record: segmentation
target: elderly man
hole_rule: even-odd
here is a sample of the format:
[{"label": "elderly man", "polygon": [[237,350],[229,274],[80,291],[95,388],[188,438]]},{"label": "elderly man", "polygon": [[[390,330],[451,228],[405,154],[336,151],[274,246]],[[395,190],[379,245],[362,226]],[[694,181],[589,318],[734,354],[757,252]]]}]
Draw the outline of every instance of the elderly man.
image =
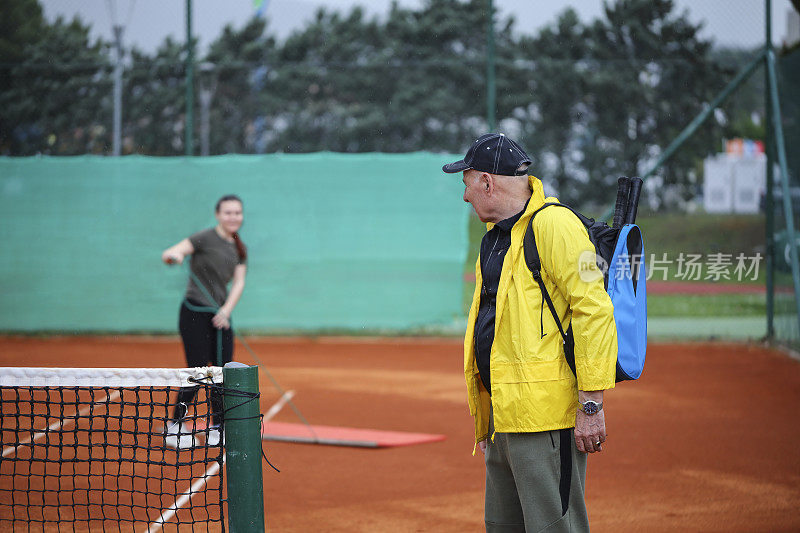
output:
[{"label": "elderly man", "polygon": [[519,145],[503,134],[485,134],[474,142],[462,160],[443,166],[444,173],[463,172],[464,197],[487,227],[476,266],[476,284],[465,337],[465,372],[470,412],[474,416],[476,443],[484,453],[486,466],[485,519],[486,531],[585,531],[589,529],[584,497],[587,453],[601,452],[606,436],[602,391],[614,387],[617,343],[612,303],[603,286],[602,276],[580,276],[581,253],[595,252],[582,223],[569,209],[551,206],[536,213],[533,224],[544,282],[565,331],[571,323],[574,335],[575,373],[566,361],[562,336],[524,259],[523,238],[531,216],[546,203],[559,200],[545,197],[541,180],[527,174],[530,159]]}]

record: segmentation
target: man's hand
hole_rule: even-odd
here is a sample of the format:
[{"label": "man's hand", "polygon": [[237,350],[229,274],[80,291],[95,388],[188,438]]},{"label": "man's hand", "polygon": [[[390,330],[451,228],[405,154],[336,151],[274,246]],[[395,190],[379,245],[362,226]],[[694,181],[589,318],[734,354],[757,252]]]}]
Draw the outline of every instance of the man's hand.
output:
[{"label": "man's hand", "polygon": [[[575,440],[578,450],[585,453],[593,453],[598,451],[602,451],[602,443],[607,439],[604,412],[604,408],[592,415],[588,415],[579,409],[577,411],[575,425]],[[591,400],[601,404],[603,401],[603,391],[579,391],[579,401],[584,402]]]},{"label": "man's hand", "polygon": [[576,416],[575,435],[576,446],[580,452],[591,453],[602,451],[602,444],[606,439],[606,433],[604,411],[602,410],[593,415],[587,415],[581,411],[578,411]]},{"label": "man's hand", "polygon": [[478,445],[482,453],[483,453],[485,456],[488,445],[488,439],[479,442]]}]

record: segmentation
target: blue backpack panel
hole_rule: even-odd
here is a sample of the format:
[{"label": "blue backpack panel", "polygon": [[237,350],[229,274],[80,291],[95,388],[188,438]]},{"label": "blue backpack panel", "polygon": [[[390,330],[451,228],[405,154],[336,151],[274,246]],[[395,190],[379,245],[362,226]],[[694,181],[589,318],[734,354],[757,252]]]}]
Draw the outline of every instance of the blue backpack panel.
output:
[{"label": "blue backpack panel", "polygon": [[643,242],[640,228],[632,224],[627,224],[621,228],[614,251],[609,261],[607,277],[607,291],[614,306],[614,315],[618,336],[617,381],[638,379],[642,373],[646,355],[647,337],[647,321],[646,266]]}]

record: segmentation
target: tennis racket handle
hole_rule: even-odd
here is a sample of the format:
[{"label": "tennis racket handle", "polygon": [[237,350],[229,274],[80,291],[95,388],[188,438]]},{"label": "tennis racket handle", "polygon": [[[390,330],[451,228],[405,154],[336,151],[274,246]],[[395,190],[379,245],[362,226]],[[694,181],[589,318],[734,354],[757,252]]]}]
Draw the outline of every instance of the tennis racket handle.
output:
[{"label": "tennis racket handle", "polygon": [[624,224],[631,224],[635,223],[643,180],[637,177],[631,179],[631,186],[628,199]]},{"label": "tennis racket handle", "polygon": [[618,188],[613,219],[612,227],[621,227],[625,218],[625,211],[626,209],[630,186],[630,178],[623,176],[618,179]]}]

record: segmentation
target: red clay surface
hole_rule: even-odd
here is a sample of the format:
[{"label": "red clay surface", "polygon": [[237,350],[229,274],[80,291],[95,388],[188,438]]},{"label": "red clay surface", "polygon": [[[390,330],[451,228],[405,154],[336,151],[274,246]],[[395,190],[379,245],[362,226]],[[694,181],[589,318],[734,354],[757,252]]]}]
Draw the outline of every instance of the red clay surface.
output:
[{"label": "red clay surface", "polygon": [[[442,434],[448,437],[442,442],[386,449],[371,449],[265,442],[265,452],[281,473],[264,466],[264,493],[268,530],[284,532],[482,532],[483,465],[480,456],[472,457],[471,422],[465,403],[461,341],[446,339],[267,339],[250,343],[281,386],[298,392],[293,401],[311,424]],[[621,384],[605,396],[609,439],[604,451],[589,458],[587,500],[593,531],[698,531],[800,531],[800,454],[797,450],[800,434],[796,413],[800,400],[800,362],[761,347],[727,344],[650,345],[646,370],[639,382]],[[0,366],[102,366],[107,367],[182,366],[182,352],[177,339],[108,338],[0,338]],[[262,371],[262,413],[280,396]],[[288,405],[275,419],[284,422],[299,422]],[[236,359],[248,363],[254,361],[237,345]]]}]

